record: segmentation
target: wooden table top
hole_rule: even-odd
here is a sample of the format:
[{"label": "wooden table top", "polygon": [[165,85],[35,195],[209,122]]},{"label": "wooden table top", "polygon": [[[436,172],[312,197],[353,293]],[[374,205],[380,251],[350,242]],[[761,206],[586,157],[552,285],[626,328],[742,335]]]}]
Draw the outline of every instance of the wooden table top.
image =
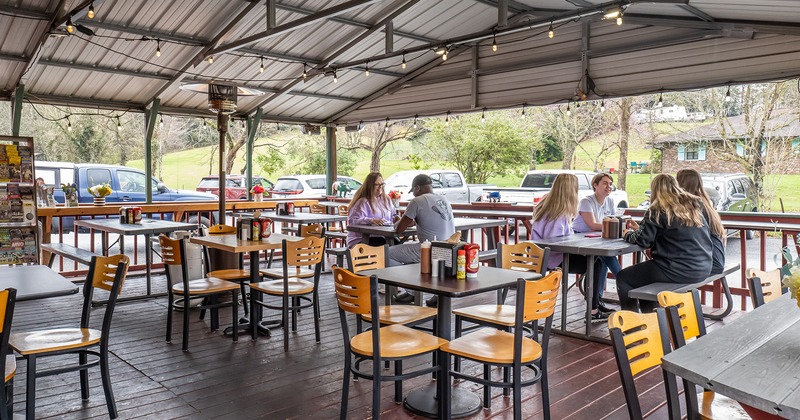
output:
[{"label": "wooden table top", "polygon": [[708,334],[665,356],[662,360],[664,369],[694,383],[767,412],[790,418],[800,418],[800,342],[800,310],[796,302],[785,295],[760,307],[727,325]]},{"label": "wooden table top", "polygon": [[109,218],[107,219],[89,219],[75,220],[75,225],[93,229],[105,232],[126,235],[132,235],[147,234],[154,235],[172,232],[178,230],[187,230],[196,229],[198,225],[195,223],[178,222],[156,219],[143,218],[140,224],[124,224],[119,221],[119,218]]},{"label": "wooden table top", "polygon": [[599,237],[586,237],[586,233],[580,233],[571,235],[538,240],[532,241],[541,247],[548,247],[553,251],[573,254],[603,256],[615,256],[642,251],[645,249],[638,245],[625,242],[623,239],[606,239]]},{"label": "wooden table top", "polygon": [[48,267],[43,265],[33,265],[29,266],[19,266],[5,267],[0,270],[0,290],[14,287],[17,291],[16,299],[20,301],[73,294],[78,292],[78,287],[70,281]]},{"label": "wooden table top", "polygon": [[[507,220],[503,219],[487,219],[465,218],[454,218],[455,231],[461,231],[482,228],[504,226],[508,224]],[[378,226],[372,225],[354,225],[350,224],[347,231],[350,231],[378,236],[393,237],[397,234],[393,225],[389,225]],[[400,236],[408,236],[416,234],[416,226],[411,226],[404,231]]]},{"label": "wooden table top", "polygon": [[541,274],[533,272],[511,270],[486,266],[481,266],[477,277],[464,280],[458,280],[454,277],[435,278],[428,274],[420,274],[420,264],[406,264],[408,265],[397,266],[360,272],[361,275],[377,275],[379,282],[391,285],[448,297],[461,297],[478,294],[511,286],[515,284],[520,277],[528,280],[533,280],[541,278]]},{"label": "wooden table top", "polygon": [[272,233],[269,238],[264,239],[260,241],[243,240],[239,239],[234,234],[226,235],[212,235],[200,237],[192,237],[188,240],[193,243],[230,252],[240,253],[276,249],[280,249],[284,239],[288,241],[300,241],[303,237],[287,235],[276,233]]}]

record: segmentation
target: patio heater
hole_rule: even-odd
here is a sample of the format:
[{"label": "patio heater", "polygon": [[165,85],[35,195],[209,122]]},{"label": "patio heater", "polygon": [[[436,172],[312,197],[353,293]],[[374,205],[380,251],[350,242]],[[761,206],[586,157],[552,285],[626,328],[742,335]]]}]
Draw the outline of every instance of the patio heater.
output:
[{"label": "patio heater", "polygon": [[262,95],[264,92],[254,89],[214,83],[194,83],[182,85],[181,89],[202,93],[207,93],[209,110],[217,113],[217,123],[219,135],[219,212],[218,223],[225,224],[225,193],[226,183],[225,160],[225,137],[228,130],[229,118],[230,114],[236,111],[238,96],[253,96]]}]

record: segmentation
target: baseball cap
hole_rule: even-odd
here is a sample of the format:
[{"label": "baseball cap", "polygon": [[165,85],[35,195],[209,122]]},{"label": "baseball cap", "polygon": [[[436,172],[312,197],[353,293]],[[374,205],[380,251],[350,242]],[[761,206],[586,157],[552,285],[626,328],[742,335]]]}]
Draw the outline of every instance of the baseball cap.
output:
[{"label": "baseball cap", "polygon": [[408,193],[412,193],[415,187],[427,185],[431,185],[432,184],[432,180],[429,175],[424,174],[420,174],[416,176],[415,176],[411,184],[411,188]]}]

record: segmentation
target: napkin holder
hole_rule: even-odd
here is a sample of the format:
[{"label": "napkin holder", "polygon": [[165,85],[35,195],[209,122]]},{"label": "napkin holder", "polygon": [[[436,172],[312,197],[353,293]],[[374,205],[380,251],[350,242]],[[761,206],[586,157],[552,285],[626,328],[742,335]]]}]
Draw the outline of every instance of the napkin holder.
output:
[{"label": "napkin holder", "polygon": [[431,260],[443,260],[445,263],[445,274],[450,277],[455,277],[457,268],[457,251],[463,248],[467,243],[465,242],[459,242],[453,243],[442,241],[431,241]]}]

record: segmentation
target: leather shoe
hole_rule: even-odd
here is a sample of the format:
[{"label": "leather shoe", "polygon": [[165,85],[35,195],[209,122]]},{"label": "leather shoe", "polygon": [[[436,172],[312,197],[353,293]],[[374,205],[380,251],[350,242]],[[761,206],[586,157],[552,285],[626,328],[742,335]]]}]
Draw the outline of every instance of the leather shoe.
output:
[{"label": "leather shoe", "polygon": [[394,297],[394,301],[397,303],[401,303],[405,304],[412,303],[414,300],[414,296],[409,293],[404,291],[398,294]]},{"label": "leather shoe", "polygon": [[436,295],[434,295],[427,299],[426,300],[426,305],[429,307],[436,308],[438,304],[438,296]]},{"label": "leather shoe", "polygon": [[602,303],[601,302],[598,306],[599,311],[604,312],[611,313],[617,311],[617,309],[611,308],[606,306]]}]

